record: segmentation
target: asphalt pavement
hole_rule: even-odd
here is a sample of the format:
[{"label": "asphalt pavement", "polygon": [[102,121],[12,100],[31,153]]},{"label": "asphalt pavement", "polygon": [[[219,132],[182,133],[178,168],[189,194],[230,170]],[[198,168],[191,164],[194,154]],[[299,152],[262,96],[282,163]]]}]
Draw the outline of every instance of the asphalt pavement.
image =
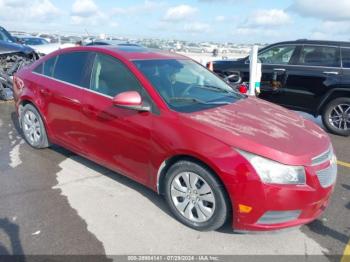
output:
[{"label": "asphalt pavement", "polygon": [[[329,206],[321,217],[310,224],[297,229],[276,233],[252,234],[235,234],[228,224],[216,232],[198,232],[186,227],[175,220],[171,215],[163,199],[154,192],[131,180],[57,146],[48,149],[36,150],[25,143],[20,133],[12,102],[0,102],[0,255],[12,254],[39,255],[61,255],[65,254],[86,255],[102,255],[99,260],[108,259],[112,255],[148,255],[152,254],[163,255],[173,254],[184,255],[298,255],[303,258],[318,255],[318,260],[337,261],[342,257],[350,235],[350,160],[350,138],[330,135],[339,161],[339,169],[336,187]],[[307,114],[306,116],[314,121],[318,121]]]}]

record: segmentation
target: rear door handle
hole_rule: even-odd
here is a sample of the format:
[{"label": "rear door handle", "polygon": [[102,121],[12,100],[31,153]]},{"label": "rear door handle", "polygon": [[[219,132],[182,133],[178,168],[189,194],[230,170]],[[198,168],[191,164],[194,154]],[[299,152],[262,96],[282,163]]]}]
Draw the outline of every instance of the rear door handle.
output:
[{"label": "rear door handle", "polygon": [[284,68],[274,68],[273,70],[275,71],[284,72],[287,70]]},{"label": "rear door handle", "polygon": [[324,71],[323,73],[327,75],[337,75],[340,73],[336,71]]}]

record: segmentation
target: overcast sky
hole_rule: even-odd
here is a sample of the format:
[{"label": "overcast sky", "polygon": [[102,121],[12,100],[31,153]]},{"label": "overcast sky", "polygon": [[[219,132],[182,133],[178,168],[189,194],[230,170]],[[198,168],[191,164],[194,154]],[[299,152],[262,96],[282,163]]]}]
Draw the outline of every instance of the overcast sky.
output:
[{"label": "overcast sky", "polygon": [[112,33],[119,36],[136,37],[145,37],[199,41],[238,42],[236,43],[269,42],[301,38],[350,40],[350,0],[209,0],[190,0],[186,1],[164,0],[130,0],[126,1],[90,0],[78,0],[74,1],[62,0],[0,0],[0,25],[12,30],[42,31],[72,33],[83,33],[87,31],[92,34],[101,33]]}]

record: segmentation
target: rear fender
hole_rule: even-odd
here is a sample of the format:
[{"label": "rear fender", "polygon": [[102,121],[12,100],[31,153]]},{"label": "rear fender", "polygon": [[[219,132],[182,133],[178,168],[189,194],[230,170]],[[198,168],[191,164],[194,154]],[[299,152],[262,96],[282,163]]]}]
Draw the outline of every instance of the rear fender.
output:
[{"label": "rear fender", "polygon": [[316,116],[322,114],[322,112],[324,108],[328,103],[334,99],[341,97],[350,97],[350,89],[338,88],[334,88],[325,94],[322,98],[320,103],[316,110],[315,114]]}]

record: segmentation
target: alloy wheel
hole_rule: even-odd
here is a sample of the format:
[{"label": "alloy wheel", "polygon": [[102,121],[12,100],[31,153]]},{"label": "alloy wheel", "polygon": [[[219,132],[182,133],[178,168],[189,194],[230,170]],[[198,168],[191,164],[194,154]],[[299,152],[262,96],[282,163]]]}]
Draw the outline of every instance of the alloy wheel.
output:
[{"label": "alloy wheel", "polygon": [[40,122],[38,118],[32,111],[28,110],[23,116],[22,124],[23,128],[23,132],[28,141],[32,146],[39,143],[42,135],[41,130]]},{"label": "alloy wheel", "polygon": [[330,124],[334,127],[341,130],[350,130],[350,104],[339,104],[332,108],[331,112],[330,110],[329,120]]}]

